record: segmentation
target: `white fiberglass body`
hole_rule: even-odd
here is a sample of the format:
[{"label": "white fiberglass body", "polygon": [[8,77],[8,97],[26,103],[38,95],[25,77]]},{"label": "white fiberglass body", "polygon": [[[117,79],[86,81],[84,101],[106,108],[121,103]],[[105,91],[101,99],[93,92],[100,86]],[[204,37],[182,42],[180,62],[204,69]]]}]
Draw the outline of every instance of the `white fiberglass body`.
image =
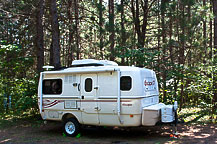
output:
[{"label": "white fiberglass body", "polygon": [[[38,99],[41,116],[45,120],[50,120],[63,121],[70,118],[75,118],[80,124],[106,126],[150,126],[154,125],[159,121],[163,119],[165,123],[174,121],[174,113],[169,111],[174,108],[167,106],[161,103],[159,105],[159,95],[158,84],[155,72],[151,70],[143,68],[124,66],[118,66],[116,63],[108,61],[86,60],[80,60],[80,66],[79,61],[75,61],[73,67],[68,68],[56,71],[46,71],[41,73],[41,75],[38,90]],[[164,114],[160,111],[164,108]]]}]

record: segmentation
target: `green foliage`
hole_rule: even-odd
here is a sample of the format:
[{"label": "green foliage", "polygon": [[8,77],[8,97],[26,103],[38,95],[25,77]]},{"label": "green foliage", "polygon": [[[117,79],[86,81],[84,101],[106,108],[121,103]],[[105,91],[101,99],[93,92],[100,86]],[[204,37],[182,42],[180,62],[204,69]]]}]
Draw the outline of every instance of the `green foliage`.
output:
[{"label": "green foliage", "polygon": [[195,69],[193,73],[192,72],[192,71],[188,73],[187,74],[190,81],[189,85],[186,90],[186,92],[190,98],[190,99],[194,100],[194,96],[198,97],[196,98],[197,104],[200,104],[201,102],[210,103],[212,99],[213,95],[213,85],[212,70],[212,66],[202,65],[200,67],[196,68]]},{"label": "green foliage", "polygon": [[13,113],[21,113],[24,111],[32,109],[33,110],[37,108],[37,96],[36,98],[37,87],[36,78],[27,76],[31,73],[27,73],[33,64],[33,62],[34,62],[32,57],[24,57],[22,54],[22,49],[19,45],[6,44],[6,42],[1,42],[0,57],[0,62],[1,60],[0,67],[0,103],[1,107],[0,112],[8,111],[6,112],[13,111]]},{"label": "green foliage", "polygon": [[211,110],[210,105],[202,105],[199,107],[185,108],[181,110],[178,114],[179,115],[179,119],[182,120],[187,124],[197,124],[212,123],[216,123],[217,121],[216,116],[217,118],[217,115],[213,116],[216,118],[212,119],[211,116],[211,112],[210,114]]},{"label": "green foliage", "polygon": [[[15,111],[19,113],[24,112],[22,111],[32,110],[32,111],[34,114],[36,109],[37,111],[37,94],[36,96],[37,90],[37,83],[33,80],[29,80],[23,79],[22,80],[18,80],[14,81],[16,82],[13,92],[12,96],[14,96],[14,98],[12,102],[12,103],[16,104],[14,106]],[[18,96],[20,97],[17,97]]]}]

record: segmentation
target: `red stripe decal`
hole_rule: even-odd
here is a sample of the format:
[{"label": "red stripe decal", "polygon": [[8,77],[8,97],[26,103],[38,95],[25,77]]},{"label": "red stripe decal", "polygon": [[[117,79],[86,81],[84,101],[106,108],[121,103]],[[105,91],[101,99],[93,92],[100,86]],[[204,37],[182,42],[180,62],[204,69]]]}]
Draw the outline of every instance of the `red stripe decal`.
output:
[{"label": "red stripe decal", "polygon": [[50,103],[48,103],[43,101],[43,105],[46,106],[51,105],[59,101],[56,100]]},{"label": "red stripe decal", "polygon": [[56,105],[57,104],[59,103],[57,102],[55,103],[51,104],[53,105],[44,106],[44,108],[48,108]]},{"label": "red stripe decal", "polygon": [[44,108],[49,108],[58,104],[59,103],[65,102],[62,100],[57,101],[59,100],[55,100],[55,101],[47,105],[44,105]]},{"label": "red stripe decal", "polygon": [[[81,102],[117,102],[117,100],[81,100]],[[129,100],[121,100],[121,102],[132,102]]]}]

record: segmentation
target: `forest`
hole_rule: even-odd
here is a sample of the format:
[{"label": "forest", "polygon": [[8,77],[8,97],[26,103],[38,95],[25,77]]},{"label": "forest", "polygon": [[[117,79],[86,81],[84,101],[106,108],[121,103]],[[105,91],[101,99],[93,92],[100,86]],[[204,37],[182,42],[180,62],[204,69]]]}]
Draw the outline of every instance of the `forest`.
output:
[{"label": "forest", "polygon": [[217,0],[112,0],[4,0],[0,0],[0,113],[21,113],[27,111],[31,111],[36,114],[38,110],[37,101],[37,89],[39,74],[43,69],[43,65],[52,65],[57,69],[61,67],[69,67],[73,60],[84,59],[88,59],[111,60],[116,62],[120,65],[144,67],[154,70],[158,77],[160,96],[160,101],[171,105],[176,99],[179,104],[179,110],[186,107],[204,107],[209,108],[209,114],[212,118],[216,118],[217,108]]}]

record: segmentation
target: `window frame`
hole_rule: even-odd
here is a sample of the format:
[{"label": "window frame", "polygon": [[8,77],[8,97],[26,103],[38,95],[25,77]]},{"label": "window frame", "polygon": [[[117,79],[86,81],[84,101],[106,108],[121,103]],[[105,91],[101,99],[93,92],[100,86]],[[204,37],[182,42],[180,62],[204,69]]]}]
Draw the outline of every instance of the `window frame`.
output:
[{"label": "window frame", "polygon": [[[84,91],[87,93],[91,93],[93,90],[93,79],[91,77],[87,77],[86,79],[85,77],[84,84]],[[85,91],[87,90],[86,87],[86,82],[89,78],[91,81],[91,90],[89,91]]]},{"label": "window frame", "polygon": [[[64,87],[63,80],[60,78],[54,78],[56,79],[52,78],[50,79],[43,79],[42,84],[42,94],[45,95],[62,95],[63,91],[63,85]],[[59,93],[44,93],[45,81],[55,81],[57,80],[61,82],[61,92]],[[49,91],[52,91],[52,87],[51,90]],[[54,82],[52,82],[52,83],[53,83]],[[51,85],[52,85],[52,84],[51,83]]]},{"label": "window frame", "polygon": [[[131,76],[127,75],[124,75],[120,77],[120,86],[120,90],[124,92],[128,92],[132,90],[133,84],[133,80]],[[130,89],[122,89],[123,84],[122,86],[121,82],[122,82],[121,78],[124,78],[122,77],[126,77],[130,78]]]}]

